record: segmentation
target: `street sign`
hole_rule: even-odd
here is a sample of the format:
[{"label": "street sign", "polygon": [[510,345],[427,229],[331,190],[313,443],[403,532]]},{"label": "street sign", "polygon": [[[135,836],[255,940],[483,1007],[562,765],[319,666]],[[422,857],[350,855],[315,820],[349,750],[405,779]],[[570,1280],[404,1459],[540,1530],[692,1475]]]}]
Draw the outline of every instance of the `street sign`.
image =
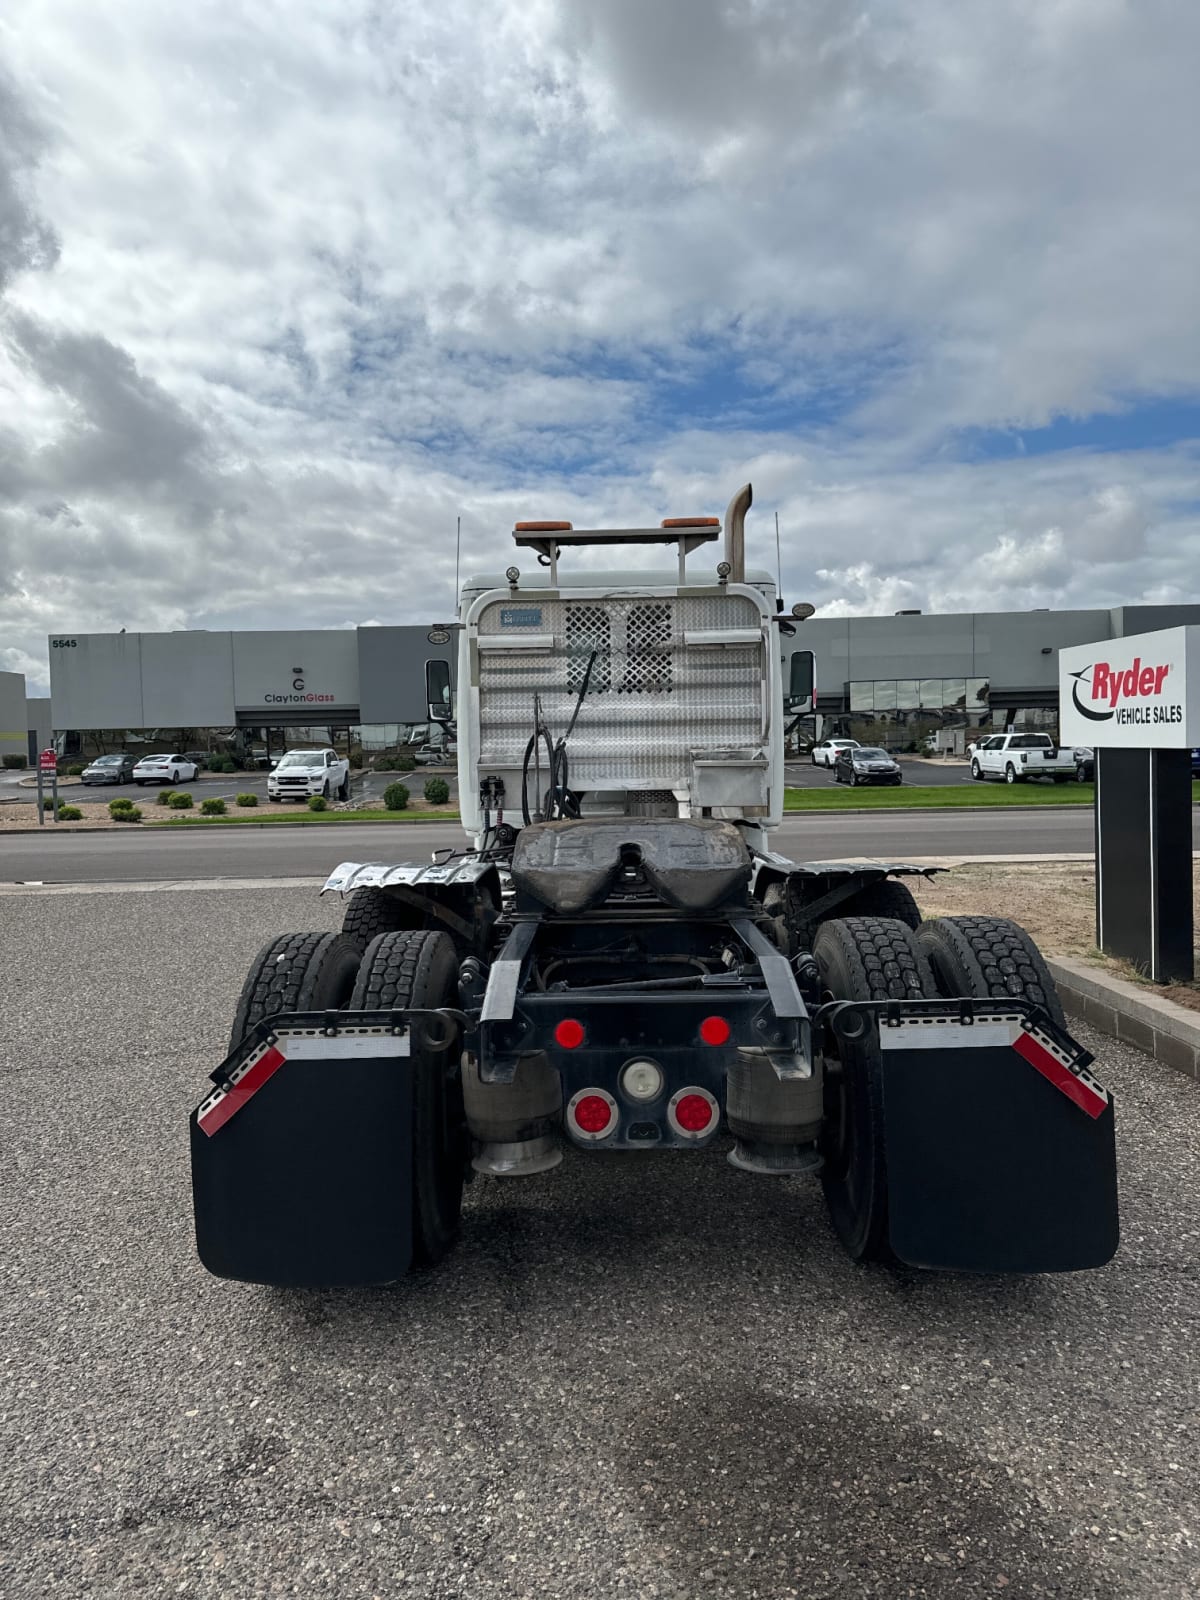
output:
[{"label": "street sign", "polygon": [[1065,745],[1131,749],[1186,749],[1200,744],[1200,627],[1180,627],[1060,650],[1060,741]]},{"label": "street sign", "polygon": [[1192,812],[1189,750],[1200,745],[1200,627],[1181,627],[1074,647],[1060,652],[1060,742],[1094,749],[1095,777],[1097,944],[1103,951],[1127,959],[1154,982],[1190,981],[1194,974],[1192,882]]},{"label": "street sign", "polygon": [[39,770],[43,772],[57,772],[57,757],[54,749],[45,749],[40,752],[39,759]]}]

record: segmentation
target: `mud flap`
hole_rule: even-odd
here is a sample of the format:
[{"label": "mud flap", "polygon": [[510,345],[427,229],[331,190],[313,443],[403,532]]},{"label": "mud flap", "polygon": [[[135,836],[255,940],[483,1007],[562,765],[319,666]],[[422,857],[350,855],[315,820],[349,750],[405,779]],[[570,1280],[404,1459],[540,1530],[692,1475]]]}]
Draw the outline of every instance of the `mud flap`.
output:
[{"label": "mud flap", "polygon": [[1049,1272],[1096,1268],[1111,1259],[1119,1243],[1113,1102],[1089,1072],[1087,1053],[1049,1027],[1016,1014],[958,1021],[943,1018],[880,1024],[890,1243],[897,1257],[915,1267],[984,1272]]},{"label": "mud flap", "polygon": [[407,1031],[372,1014],[363,1027],[349,1025],[343,1012],[332,1034],[321,1016],[276,1017],[247,1036],[214,1077],[218,1085],[189,1119],[197,1248],[203,1265],[217,1276],[280,1286],[337,1287],[391,1282],[405,1275],[412,1258],[412,1092]]}]

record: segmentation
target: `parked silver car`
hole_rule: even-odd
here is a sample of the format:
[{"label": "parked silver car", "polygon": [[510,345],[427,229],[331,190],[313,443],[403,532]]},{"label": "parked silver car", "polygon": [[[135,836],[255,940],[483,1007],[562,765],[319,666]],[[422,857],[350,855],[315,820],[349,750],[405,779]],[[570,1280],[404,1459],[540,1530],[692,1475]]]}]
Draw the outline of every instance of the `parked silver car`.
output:
[{"label": "parked silver car", "polygon": [[101,755],[84,768],[80,781],[85,785],[118,784],[129,781],[132,777],[135,766],[135,758],[129,753]]}]

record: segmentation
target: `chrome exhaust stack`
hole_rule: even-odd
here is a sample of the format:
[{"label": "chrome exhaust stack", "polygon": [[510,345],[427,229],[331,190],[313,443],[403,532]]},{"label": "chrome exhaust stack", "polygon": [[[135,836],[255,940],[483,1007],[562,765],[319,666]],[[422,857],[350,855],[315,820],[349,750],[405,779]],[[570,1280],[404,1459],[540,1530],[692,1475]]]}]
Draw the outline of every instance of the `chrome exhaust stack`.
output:
[{"label": "chrome exhaust stack", "polygon": [[753,497],[751,484],[747,483],[733,496],[727,508],[724,521],[725,535],[725,559],[730,566],[729,581],[735,583],[745,583],[745,535],[744,526],[746,513],[751,506]]}]

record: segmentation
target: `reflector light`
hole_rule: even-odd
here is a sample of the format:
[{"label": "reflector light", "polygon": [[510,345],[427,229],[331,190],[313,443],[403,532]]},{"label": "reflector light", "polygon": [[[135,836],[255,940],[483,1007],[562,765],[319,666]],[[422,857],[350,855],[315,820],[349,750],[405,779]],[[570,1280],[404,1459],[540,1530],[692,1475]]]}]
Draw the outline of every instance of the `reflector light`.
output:
[{"label": "reflector light", "polygon": [[720,519],[716,517],[683,517],[664,519],[661,523],[662,529],[700,527],[721,527]]},{"label": "reflector light", "polygon": [[514,531],[539,532],[572,531],[574,525],[569,521],[523,521],[515,523]]},{"label": "reflector light", "polygon": [[607,1099],[598,1094],[585,1094],[574,1106],[573,1114],[575,1122],[583,1133],[595,1135],[604,1131],[613,1120],[613,1111]]},{"label": "reflector light", "polygon": [[674,1110],[676,1120],[682,1130],[691,1133],[700,1133],[707,1129],[713,1121],[714,1109],[708,1098],[698,1093],[685,1094],[675,1105]]},{"label": "reflector light", "polygon": [[702,1040],[706,1045],[717,1046],[727,1043],[732,1035],[729,1023],[724,1018],[717,1016],[711,1016],[706,1018],[701,1022],[699,1032]]},{"label": "reflector light", "polygon": [[555,1026],[554,1035],[555,1041],[562,1049],[577,1049],[584,1042],[585,1032],[583,1025],[576,1019],[563,1019]]}]

